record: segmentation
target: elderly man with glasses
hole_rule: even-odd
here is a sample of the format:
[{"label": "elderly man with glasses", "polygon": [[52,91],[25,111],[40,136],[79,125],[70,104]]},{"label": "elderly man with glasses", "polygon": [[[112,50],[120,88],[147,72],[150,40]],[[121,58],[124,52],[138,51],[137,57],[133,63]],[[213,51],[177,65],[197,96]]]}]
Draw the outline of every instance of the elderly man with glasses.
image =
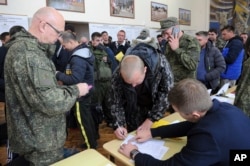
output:
[{"label": "elderly man with glasses", "polygon": [[22,30],[14,36],[6,46],[9,48],[5,61],[5,73],[6,107],[6,111],[8,126],[8,135],[10,143],[10,150],[24,157],[29,162],[21,165],[47,166],[63,158],[63,148],[66,137],[66,129],[65,114],[74,104],[78,98],[88,93],[90,87],[85,83],[81,83],[69,86],[58,86],[55,75],[56,71],[51,59],[51,57],[55,51],[52,45],[58,40],[64,27],[64,18],[58,11],[50,7],[45,7],[40,9],[34,14],[29,31]]}]

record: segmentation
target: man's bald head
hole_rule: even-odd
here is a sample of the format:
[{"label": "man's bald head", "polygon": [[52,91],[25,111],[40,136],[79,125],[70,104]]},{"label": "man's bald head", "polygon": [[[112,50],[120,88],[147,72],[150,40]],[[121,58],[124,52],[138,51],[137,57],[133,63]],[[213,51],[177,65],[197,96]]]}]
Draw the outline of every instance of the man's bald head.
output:
[{"label": "man's bald head", "polygon": [[31,25],[29,31],[31,34],[38,38],[39,41],[43,43],[49,43],[51,44],[55,42],[58,38],[60,34],[58,33],[64,31],[65,22],[63,16],[55,9],[51,7],[42,7],[44,8],[40,8],[34,15],[32,19]]},{"label": "man's bald head", "polygon": [[135,86],[142,83],[145,77],[146,69],[144,62],[143,63],[142,59],[135,55],[128,55],[123,58],[123,59],[120,66],[120,71],[122,78],[123,76],[124,81]]}]

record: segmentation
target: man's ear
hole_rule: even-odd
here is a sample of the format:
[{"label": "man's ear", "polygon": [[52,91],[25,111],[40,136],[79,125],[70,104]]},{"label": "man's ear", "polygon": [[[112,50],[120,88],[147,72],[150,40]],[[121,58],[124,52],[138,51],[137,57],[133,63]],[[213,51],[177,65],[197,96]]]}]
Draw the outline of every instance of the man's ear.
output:
[{"label": "man's ear", "polygon": [[146,73],[147,69],[146,65],[144,68],[144,73]]},{"label": "man's ear", "polygon": [[193,111],[195,112],[192,112],[192,115],[195,120],[199,120],[201,117],[201,113],[197,111]]},{"label": "man's ear", "polygon": [[45,30],[46,22],[42,21],[41,21],[37,24],[39,24],[39,31],[43,33],[45,32]]}]

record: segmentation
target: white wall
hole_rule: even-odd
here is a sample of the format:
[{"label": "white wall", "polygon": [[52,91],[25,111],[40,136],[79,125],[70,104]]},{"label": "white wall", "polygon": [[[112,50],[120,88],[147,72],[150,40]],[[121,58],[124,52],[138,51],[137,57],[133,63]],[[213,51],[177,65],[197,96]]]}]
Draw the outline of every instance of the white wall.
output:
[{"label": "white wall", "polygon": [[[95,23],[121,25],[128,25],[133,26],[146,27],[152,29],[158,29],[160,26],[159,22],[152,22],[151,19],[151,9],[150,11],[151,0],[134,0],[135,2],[134,6],[135,10],[135,19],[116,17],[111,17],[109,3],[110,5],[110,0],[85,0],[85,13],[62,11],[60,11],[64,17],[67,22],[75,22],[80,25],[86,23]],[[191,26],[181,26],[181,29],[185,31],[186,33],[193,34],[197,31],[202,30],[208,30],[209,26],[209,10],[210,0],[152,0],[155,2],[169,5],[168,6],[168,16],[173,16],[178,17],[178,9],[181,8],[191,10]],[[35,11],[41,7],[46,6],[46,0],[8,0],[8,5],[0,5],[0,13],[4,14],[27,15],[30,19]],[[89,31],[85,24],[83,31]],[[89,34],[89,32],[82,32],[79,34]],[[80,30],[82,28],[76,28]],[[114,36],[113,39],[117,39]]]}]

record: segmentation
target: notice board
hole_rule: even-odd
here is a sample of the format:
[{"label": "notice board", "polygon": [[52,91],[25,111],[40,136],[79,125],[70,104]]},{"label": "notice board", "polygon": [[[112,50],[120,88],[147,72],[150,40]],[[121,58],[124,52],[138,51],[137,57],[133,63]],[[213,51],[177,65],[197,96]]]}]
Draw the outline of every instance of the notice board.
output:
[{"label": "notice board", "polygon": [[1,14],[0,12],[0,33],[5,32],[9,32],[9,29],[13,26],[17,25],[22,26],[26,29],[28,29],[28,16],[17,15],[13,15]]}]

